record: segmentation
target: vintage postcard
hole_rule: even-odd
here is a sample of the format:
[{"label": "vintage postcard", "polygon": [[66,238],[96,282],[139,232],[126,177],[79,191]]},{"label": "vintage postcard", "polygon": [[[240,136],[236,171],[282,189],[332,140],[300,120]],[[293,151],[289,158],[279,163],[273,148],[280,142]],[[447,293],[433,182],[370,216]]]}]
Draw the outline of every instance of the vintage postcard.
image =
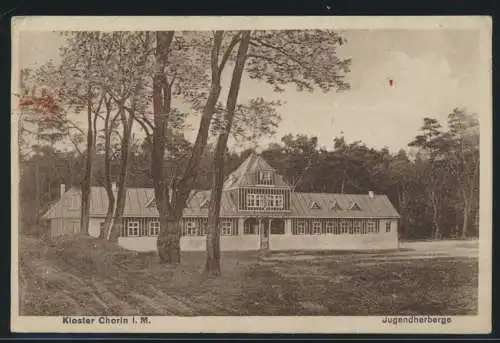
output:
[{"label": "vintage postcard", "polygon": [[489,333],[491,329],[492,161],[491,18],[485,17],[48,17],[15,17],[12,21],[12,288],[11,327],[13,332],[274,333]]}]

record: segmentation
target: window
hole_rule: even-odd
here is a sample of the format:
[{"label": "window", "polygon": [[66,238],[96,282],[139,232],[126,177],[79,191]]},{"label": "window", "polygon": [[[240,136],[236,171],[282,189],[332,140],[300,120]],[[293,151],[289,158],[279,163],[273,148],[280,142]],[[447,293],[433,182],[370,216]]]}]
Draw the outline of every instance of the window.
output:
[{"label": "window", "polygon": [[266,198],[267,197],[263,194],[257,194],[256,197],[256,207],[261,208],[265,206]]},{"label": "window", "polygon": [[313,221],[312,226],[312,234],[316,235],[320,235],[321,233],[321,222],[319,221]]},{"label": "window", "polygon": [[139,221],[128,221],[127,226],[127,230],[128,236],[139,236]]},{"label": "window", "polygon": [[343,210],[342,209],[339,204],[335,201],[334,202],[332,206],[332,210],[337,211]]},{"label": "window", "polygon": [[148,235],[151,236],[158,236],[160,231],[160,225],[159,221],[151,221],[149,224],[149,231]]},{"label": "window", "polygon": [[311,204],[311,209],[321,209],[320,205],[315,201],[314,200]]},{"label": "window", "polygon": [[263,185],[272,185],[273,183],[273,172],[271,171],[260,171],[259,173],[258,184]]},{"label": "window", "polygon": [[370,233],[375,233],[375,222],[373,221],[368,221],[366,224],[367,228],[367,232]]},{"label": "window", "polygon": [[256,194],[247,194],[247,207],[251,208],[256,207]]},{"label": "window", "polygon": [[269,195],[249,193],[247,196],[247,208],[263,208],[282,209],[284,206],[284,196],[281,194],[273,194]]},{"label": "window", "polygon": [[361,222],[358,220],[354,220],[352,224],[353,228],[353,234],[360,234],[361,232]]},{"label": "window", "polygon": [[285,225],[283,220],[276,219],[272,221],[271,226],[271,234],[284,234],[285,232]]},{"label": "window", "polygon": [[265,201],[265,196],[262,194],[257,194],[249,193],[251,194],[247,194],[247,207],[250,208],[260,208],[264,207]]},{"label": "window", "polygon": [[196,223],[192,220],[187,220],[185,223],[185,236],[196,236],[197,234],[197,230]]},{"label": "window", "polygon": [[253,219],[247,219],[244,223],[244,234],[257,234],[258,232],[258,223]]},{"label": "window", "polygon": [[104,226],[105,222],[103,221],[104,222],[100,222],[100,231],[101,233],[104,229]]},{"label": "window", "polygon": [[209,204],[209,200],[208,199],[204,199],[206,200],[203,200],[200,206],[200,208],[208,208]]},{"label": "window", "polygon": [[275,199],[274,195],[267,195],[266,198],[266,207],[270,207],[271,208],[275,207]]},{"label": "window", "polygon": [[367,230],[366,221],[362,220],[361,222],[360,220],[360,233],[363,234],[367,234]]},{"label": "window", "polygon": [[283,195],[278,194],[274,194],[272,195],[268,195],[266,199],[266,207],[271,208],[277,208],[282,209],[283,207]]},{"label": "window", "polygon": [[391,221],[387,221],[386,224],[386,232],[391,232]]},{"label": "window", "polygon": [[305,221],[304,221],[300,220],[302,221],[297,221],[297,227],[296,234],[301,235],[305,235],[306,233],[306,225]]},{"label": "window", "polygon": [[273,195],[274,199],[274,203],[275,205],[274,207],[281,209],[284,207],[284,196],[282,195]]},{"label": "window", "polygon": [[232,222],[229,220],[222,220],[220,223],[221,235],[235,235],[235,231],[234,233]]},{"label": "window", "polygon": [[202,222],[201,227],[201,231],[203,236],[206,236],[207,235],[208,227],[208,223],[209,222],[206,221]]},{"label": "window", "polygon": [[351,202],[351,204],[349,208],[349,210],[361,210],[360,206],[355,202]]},{"label": "window", "polygon": [[338,234],[338,223],[333,221],[327,221],[326,224],[326,233],[329,234]]},{"label": "window", "polygon": [[342,221],[341,224],[341,233],[344,234],[348,233],[349,229],[349,222],[347,221]]}]

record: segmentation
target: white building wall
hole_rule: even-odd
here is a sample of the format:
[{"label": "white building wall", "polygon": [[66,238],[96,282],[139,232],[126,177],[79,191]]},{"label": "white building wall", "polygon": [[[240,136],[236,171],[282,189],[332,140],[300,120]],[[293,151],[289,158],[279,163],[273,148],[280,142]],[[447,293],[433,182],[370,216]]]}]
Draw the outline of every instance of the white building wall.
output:
[{"label": "white building wall", "polygon": [[[277,251],[296,250],[387,250],[398,248],[398,220],[390,220],[390,232],[386,232],[386,224],[387,220],[380,220],[379,233],[352,235],[293,235],[291,228],[291,219],[285,219],[285,234],[281,235],[269,235],[269,250]],[[221,236],[221,251],[248,251],[260,249],[260,235],[244,235],[242,224],[237,236]],[[118,241],[121,246],[127,249],[138,251],[155,251],[157,237],[154,236],[150,237],[119,237]],[[202,236],[181,237],[181,251],[205,251],[206,245],[206,237]],[[90,226],[92,231],[98,235],[99,229],[99,221],[96,220],[94,224]]]},{"label": "white building wall", "polygon": [[89,222],[88,234],[92,237],[98,237],[100,233],[100,223],[103,222],[104,222],[104,218],[91,218]]},{"label": "white building wall", "polygon": [[297,250],[389,250],[398,248],[397,220],[390,220],[391,226],[390,232],[386,232],[386,226],[387,220],[381,220],[379,233],[351,235],[346,234],[338,235],[331,234],[325,235],[293,235],[291,231],[291,220],[285,220],[285,235],[270,235],[269,242],[269,249],[274,251]]},{"label": "white building wall", "polygon": [[397,239],[394,239],[391,234],[381,233],[376,234],[354,235],[272,235],[270,238],[270,250],[276,251],[293,250],[372,250],[397,249]]},{"label": "white building wall", "polygon": [[[239,251],[258,250],[260,246],[259,235],[239,235],[237,236],[221,236],[221,251]],[[157,236],[151,236],[149,237],[119,237],[118,240],[119,245],[127,249],[137,251],[156,251],[156,246]],[[205,251],[206,247],[206,237],[202,236],[194,236],[192,237],[182,237],[180,243],[181,247],[181,251]]]}]

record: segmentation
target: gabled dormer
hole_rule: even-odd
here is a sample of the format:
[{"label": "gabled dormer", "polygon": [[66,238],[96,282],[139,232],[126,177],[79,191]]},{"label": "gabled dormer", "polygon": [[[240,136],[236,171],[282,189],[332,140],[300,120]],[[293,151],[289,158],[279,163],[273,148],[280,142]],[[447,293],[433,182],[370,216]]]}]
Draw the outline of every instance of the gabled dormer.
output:
[{"label": "gabled dormer", "polygon": [[157,204],[156,206],[156,200],[154,197],[146,203],[146,207],[149,208],[156,208]]},{"label": "gabled dormer", "polygon": [[356,202],[352,201],[351,202],[349,206],[349,210],[360,211],[361,209],[361,208]]},{"label": "gabled dormer", "polygon": [[342,211],[342,207],[339,205],[337,201],[334,201],[331,207],[332,210],[337,211]]},{"label": "gabled dormer", "polygon": [[314,210],[318,210],[321,209],[321,208],[320,204],[316,201],[312,201],[310,207],[310,208]]},{"label": "gabled dormer", "polygon": [[292,189],[284,180],[282,176],[264,159],[255,153],[251,153],[243,163],[232,173],[227,178],[224,185],[224,190],[231,193],[237,201],[237,208],[241,211],[250,211],[281,212],[290,210],[290,193]]},{"label": "gabled dormer", "polygon": [[209,199],[205,199],[201,202],[200,207],[201,209],[205,209],[209,208],[210,202],[210,200]]},{"label": "gabled dormer", "polygon": [[290,188],[290,186],[286,183],[281,175],[277,171],[277,170],[270,166],[269,163],[260,156],[254,153],[251,153],[240,166],[227,177],[224,186],[225,189],[231,189],[250,186],[255,187],[267,187]]}]

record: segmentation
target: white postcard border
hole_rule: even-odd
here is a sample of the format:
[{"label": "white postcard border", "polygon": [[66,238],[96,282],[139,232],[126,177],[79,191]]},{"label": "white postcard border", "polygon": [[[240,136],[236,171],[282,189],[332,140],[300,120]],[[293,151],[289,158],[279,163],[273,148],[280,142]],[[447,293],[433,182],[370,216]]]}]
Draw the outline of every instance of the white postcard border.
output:
[{"label": "white postcard border", "polygon": [[[149,316],[150,324],[133,324],[131,317],[122,317],[129,319],[129,324],[115,325],[98,324],[84,325],[63,323],[63,317],[19,316],[18,275],[18,230],[16,220],[12,220],[11,260],[11,331],[16,332],[37,332],[110,333],[114,332],[171,333],[384,333],[487,333],[491,332],[492,254],[492,70],[492,19],[486,16],[372,17],[329,17],[325,16],[303,17],[243,17],[239,16],[227,17],[96,17],[74,16],[33,16],[29,17],[13,17],[12,22],[12,104],[16,103],[16,92],[19,88],[19,70],[17,63],[19,56],[19,35],[20,31],[95,30],[109,31],[116,30],[159,30],[270,29],[331,28],[339,30],[346,29],[447,29],[481,30],[480,47],[483,64],[481,88],[482,92],[480,119],[480,206],[478,316],[452,316],[449,324],[383,324],[384,317],[368,316],[334,316],[330,317],[314,316],[290,317],[163,317]],[[11,118],[12,135],[11,140],[11,212],[12,218],[18,218],[18,184],[19,180],[18,159],[18,112],[13,107]]]}]

